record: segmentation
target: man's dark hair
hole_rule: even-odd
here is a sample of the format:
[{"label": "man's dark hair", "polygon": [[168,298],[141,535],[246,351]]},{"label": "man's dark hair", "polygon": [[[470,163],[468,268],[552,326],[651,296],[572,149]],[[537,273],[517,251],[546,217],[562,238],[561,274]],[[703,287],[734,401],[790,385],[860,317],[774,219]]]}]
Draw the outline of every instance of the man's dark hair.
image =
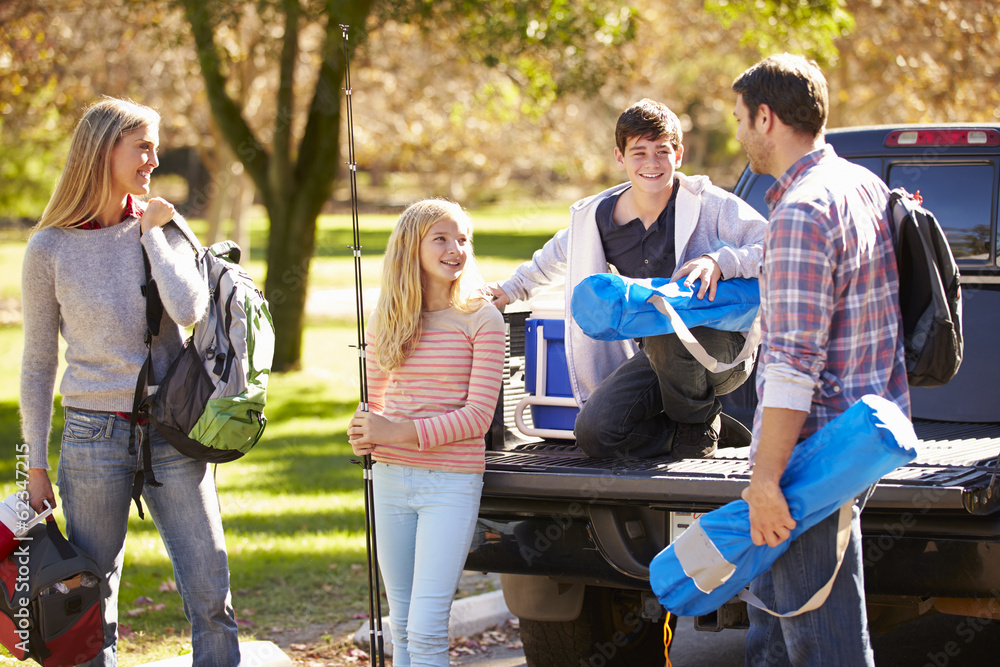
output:
[{"label": "man's dark hair", "polygon": [[641,100],[622,112],[618,119],[615,133],[616,145],[623,154],[630,139],[642,138],[654,141],[665,136],[676,152],[682,143],[682,131],[679,119],[666,105],[647,98]]},{"label": "man's dark hair", "polygon": [[786,53],[768,57],[748,69],[735,80],[732,87],[735,92],[741,95],[748,110],[749,121],[754,122],[759,105],[766,103],[782,122],[800,132],[816,137],[824,131],[828,113],[828,89],[826,80],[816,63],[801,56]]}]

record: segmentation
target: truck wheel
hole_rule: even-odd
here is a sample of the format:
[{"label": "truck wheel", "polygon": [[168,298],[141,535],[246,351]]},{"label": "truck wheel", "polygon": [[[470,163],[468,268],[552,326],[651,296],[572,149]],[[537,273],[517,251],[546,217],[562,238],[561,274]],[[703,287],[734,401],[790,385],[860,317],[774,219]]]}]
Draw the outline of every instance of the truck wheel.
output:
[{"label": "truck wheel", "polygon": [[[664,618],[654,622],[641,618],[642,602],[639,592],[587,587],[580,616],[576,620],[560,622],[520,619],[520,634],[528,667],[631,667],[664,663]],[[671,638],[677,622],[676,616],[671,616]]]}]

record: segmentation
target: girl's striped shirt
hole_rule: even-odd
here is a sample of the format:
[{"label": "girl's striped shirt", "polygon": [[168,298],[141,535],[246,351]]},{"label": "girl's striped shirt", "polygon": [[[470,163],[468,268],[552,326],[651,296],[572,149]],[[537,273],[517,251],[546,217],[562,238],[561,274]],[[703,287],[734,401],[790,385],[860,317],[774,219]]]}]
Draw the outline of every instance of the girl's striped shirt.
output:
[{"label": "girl's striped shirt", "polygon": [[400,445],[377,445],[372,456],[375,461],[417,468],[457,472],[482,472],[485,467],[485,434],[492,421],[501,385],[505,352],[505,335],[503,317],[496,308],[486,302],[475,313],[464,313],[453,308],[422,313],[421,336],[404,364],[387,373],[378,367],[378,352],[370,340],[366,350],[370,410],[385,417],[414,420],[418,435],[417,442]]}]

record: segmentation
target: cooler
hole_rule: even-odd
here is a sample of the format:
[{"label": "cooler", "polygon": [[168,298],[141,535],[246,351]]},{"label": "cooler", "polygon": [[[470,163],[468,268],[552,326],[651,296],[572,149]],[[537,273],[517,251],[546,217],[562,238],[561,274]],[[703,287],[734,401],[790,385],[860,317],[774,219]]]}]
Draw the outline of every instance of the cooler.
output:
[{"label": "cooler", "polygon": [[5,559],[14,552],[21,537],[25,535],[30,528],[45,520],[52,512],[51,506],[40,514],[36,514],[28,504],[26,493],[21,495],[14,493],[7,497],[0,505],[0,560]]},{"label": "cooler", "polygon": [[[579,409],[571,391],[565,346],[565,323],[563,319],[551,317],[535,317],[525,321],[525,389],[528,394],[518,405],[515,414],[515,421],[520,431],[526,435],[548,438],[575,439],[573,428]],[[524,407],[530,407],[532,426],[524,425],[523,414]]]}]

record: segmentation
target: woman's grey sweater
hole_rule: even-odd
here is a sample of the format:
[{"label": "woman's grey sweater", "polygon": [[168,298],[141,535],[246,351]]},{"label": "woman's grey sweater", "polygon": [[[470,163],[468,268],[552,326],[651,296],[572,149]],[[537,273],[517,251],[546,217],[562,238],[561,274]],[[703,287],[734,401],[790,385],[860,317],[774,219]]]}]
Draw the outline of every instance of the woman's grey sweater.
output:
[{"label": "woman's grey sweater", "polygon": [[[147,354],[145,343],[145,299],[140,289],[145,282],[138,218],[130,217],[117,225],[95,230],[48,228],[36,232],[28,242],[23,266],[22,293],[25,341],[22,364],[20,398],[22,433],[29,450],[29,467],[48,468],[47,444],[51,427],[52,409],[58,362],[60,332],[65,342],[65,369],[60,386],[63,406],[96,411],[131,412],[137,378]],[[141,235],[164,308],[160,331],[153,344],[154,378],[161,378],[183,344],[184,328],[196,323],[208,309],[208,285],[197,268],[193,246],[177,228],[170,224]],[[184,221],[177,216],[175,222],[194,238]]]}]

